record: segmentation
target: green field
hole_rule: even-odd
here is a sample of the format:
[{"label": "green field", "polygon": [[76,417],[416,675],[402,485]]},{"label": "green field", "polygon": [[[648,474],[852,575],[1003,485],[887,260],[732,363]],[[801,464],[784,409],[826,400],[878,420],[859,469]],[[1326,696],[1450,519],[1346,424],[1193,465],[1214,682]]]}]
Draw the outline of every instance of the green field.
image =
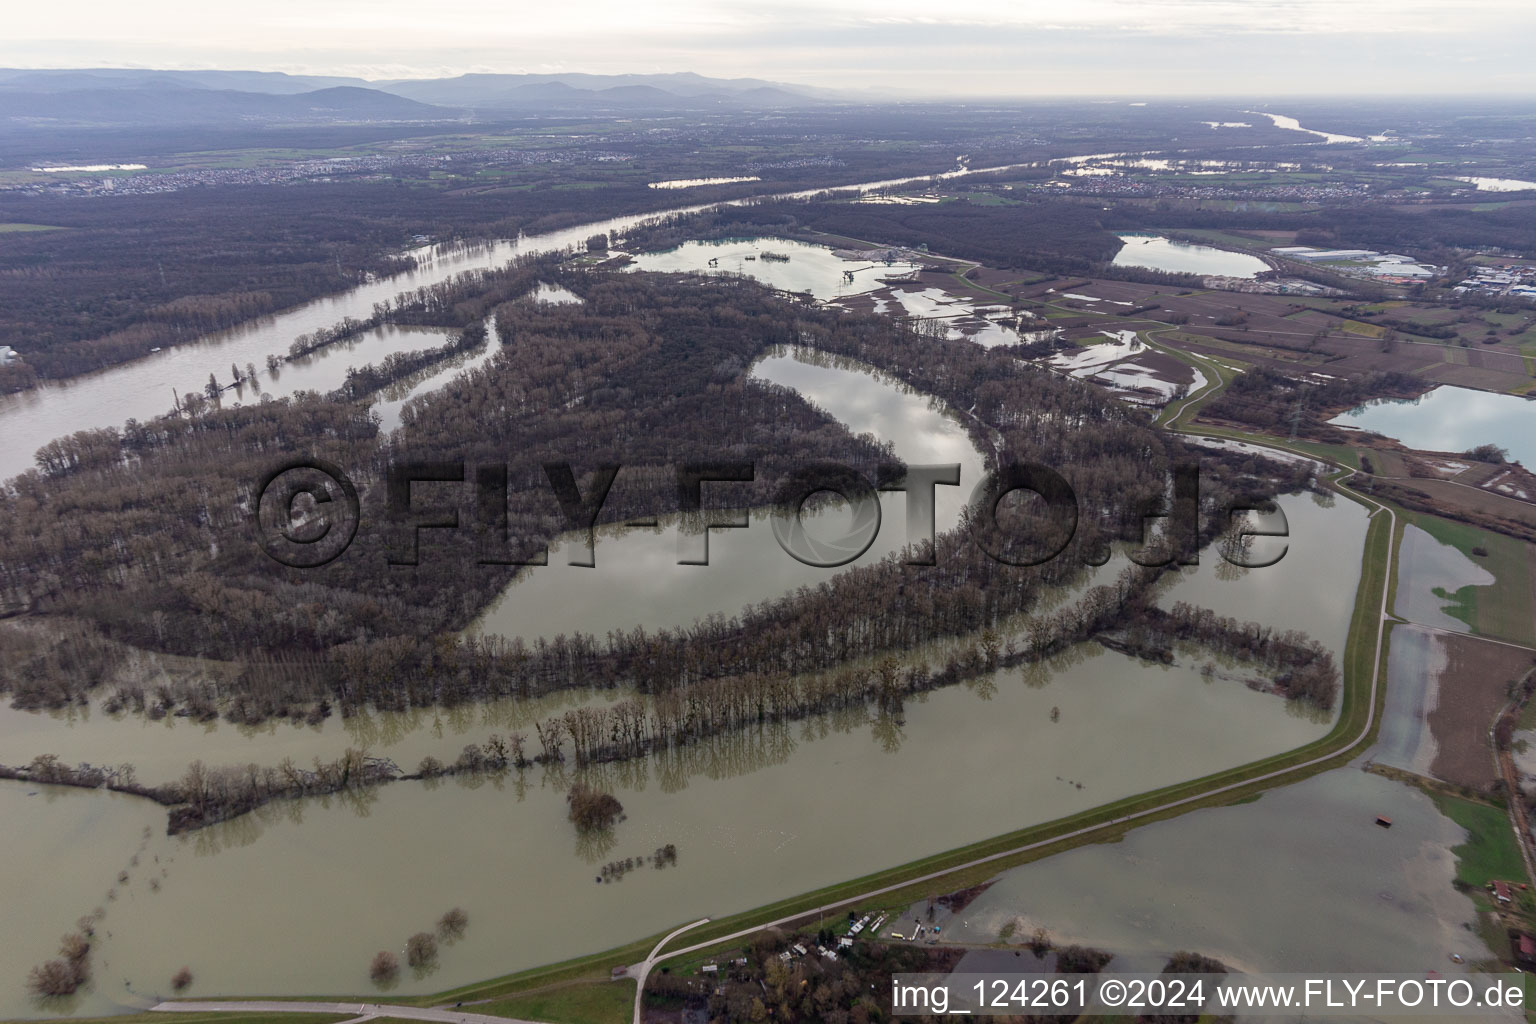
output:
[{"label": "green field", "polygon": [[[1470,525],[1420,513],[1408,513],[1410,521],[1442,543],[1455,547],[1475,563],[1494,575],[1495,583],[1482,587],[1465,586],[1453,594],[1438,594],[1453,603],[1446,612],[1467,623],[1476,633],[1536,646],[1536,597],[1533,593],[1532,547],[1517,539]],[[1474,547],[1488,552],[1484,557],[1473,554]]]},{"label": "green field", "polygon": [[633,980],[600,980],[585,982],[578,982],[472,1006],[473,1012],[549,1022],[553,1024],[623,1024],[631,1019],[635,990]]},{"label": "green field", "polygon": [[1457,860],[1457,879],[1472,888],[1481,889],[1494,879],[1520,882],[1526,879],[1524,865],[1507,813],[1501,807],[1436,793],[1432,798],[1440,811],[1468,831],[1467,841],[1451,849]]}]

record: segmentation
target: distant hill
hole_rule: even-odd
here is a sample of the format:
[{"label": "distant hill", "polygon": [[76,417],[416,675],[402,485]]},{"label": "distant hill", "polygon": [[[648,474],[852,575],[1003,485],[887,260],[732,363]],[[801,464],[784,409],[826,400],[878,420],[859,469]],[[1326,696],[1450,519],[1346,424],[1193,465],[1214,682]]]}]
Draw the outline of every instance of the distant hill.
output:
[{"label": "distant hill", "polygon": [[456,112],[369,88],[338,86],[297,93],[263,93],[204,88],[165,82],[126,83],[118,87],[57,88],[49,91],[16,87],[12,82],[0,81],[0,121],[16,124],[75,126],[90,125],[168,125],[223,124],[232,122],[325,123],[360,121],[440,121],[456,116]]},{"label": "distant hill", "polygon": [[386,81],[373,83],[374,87],[423,102],[479,109],[525,108],[551,104],[567,110],[576,107],[597,110],[608,108],[694,109],[805,106],[839,99],[835,93],[755,79],[716,79],[690,73],[606,76],[574,73],[554,75],[470,74],[444,79]]},{"label": "distant hill", "polygon": [[326,76],[297,76],[274,72],[131,69],[0,69],[0,125],[187,125],[252,121],[280,123],[318,123],[344,121],[421,121],[454,119],[466,110],[525,114],[550,113],[666,112],[764,109],[813,105],[838,99],[834,93],[755,79],[718,79],[692,73],[601,75],[575,73],[554,75],[468,74],[449,78],[376,81]]}]

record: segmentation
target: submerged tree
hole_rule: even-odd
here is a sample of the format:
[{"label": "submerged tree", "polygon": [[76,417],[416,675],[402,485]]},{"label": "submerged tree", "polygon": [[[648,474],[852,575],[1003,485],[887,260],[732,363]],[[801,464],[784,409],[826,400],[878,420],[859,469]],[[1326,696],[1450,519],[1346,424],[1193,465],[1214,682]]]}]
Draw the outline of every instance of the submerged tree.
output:
[{"label": "submerged tree", "polygon": [[578,831],[584,832],[607,828],[615,822],[623,810],[621,803],[611,794],[579,782],[573,784],[567,795],[570,820],[575,823]]},{"label": "submerged tree", "polygon": [[379,951],[372,959],[369,970],[370,979],[376,983],[381,984],[394,980],[398,974],[399,964],[397,957],[389,951]]},{"label": "submerged tree", "polygon": [[438,923],[438,932],[445,939],[461,937],[467,928],[468,920],[468,915],[463,909],[455,907],[443,914]]},{"label": "submerged tree", "polygon": [[411,936],[406,942],[406,956],[408,964],[414,968],[424,968],[436,960],[438,951],[437,942],[432,934],[425,932],[420,932]]}]

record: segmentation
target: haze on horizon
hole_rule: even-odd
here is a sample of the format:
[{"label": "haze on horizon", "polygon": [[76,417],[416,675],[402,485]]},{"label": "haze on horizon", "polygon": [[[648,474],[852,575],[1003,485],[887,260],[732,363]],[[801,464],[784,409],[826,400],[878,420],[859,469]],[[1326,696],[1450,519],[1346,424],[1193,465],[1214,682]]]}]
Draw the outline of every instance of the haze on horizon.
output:
[{"label": "haze on horizon", "polygon": [[21,68],[122,67],[266,70],[380,79],[454,76],[468,72],[620,74],[689,71],[717,77],[751,77],[901,98],[1078,95],[1246,95],[1261,94],[1530,95],[1536,82],[1528,45],[1536,36],[1536,6],[1524,0],[1493,0],[1455,5],[1439,0],[1073,0],[977,0],[950,11],[918,0],[850,0],[832,11],[808,0],[770,0],[734,8],[698,0],[664,3],[602,0],[576,5],[502,5],[483,0],[443,0],[431,5],[403,0],[271,0],[255,5],[223,6],[200,0],[78,0],[68,5],[25,4],[9,11],[0,65]]}]

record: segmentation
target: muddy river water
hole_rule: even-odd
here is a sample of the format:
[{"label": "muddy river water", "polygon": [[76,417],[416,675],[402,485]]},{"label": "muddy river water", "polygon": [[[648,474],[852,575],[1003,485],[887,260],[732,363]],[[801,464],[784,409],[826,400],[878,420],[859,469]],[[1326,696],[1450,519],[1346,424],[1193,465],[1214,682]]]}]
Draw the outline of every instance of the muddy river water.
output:
[{"label": "muddy river water", "polygon": [[[1164,668],[1087,645],[1050,667],[1007,672],[910,703],[903,724],[864,712],[765,729],[602,772],[628,814],[607,842],[582,843],[564,816],[565,774],[536,769],[502,778],[392,784],[361,795],[283,803],[191,835],[168,839],[159,806],[98,792],[56,792],[18,783],[0,786],[0,812],[6,815],[0,859],[39,868],[5,873],[0,903],[22,915],[0,955],[0,1016],[39,1014],[21,989],[27,967],[52,955],[57,936],[98,905],[106,909],[97,978],[73,1011],[104,1012],[168,991],[170,976],[185,963],[196,977],[192,995],[368,991],[367,962],[458,904],[471,912],[470,930],[430,976],[404,976],[397,993],[431,991],[625,942],[703,915],[723,915],[1301,745],[1325,733],[1329,724],[1191,661]],[[5,711],[0,729],[8,763],[43,750],[97,762],[141,761],[144,778],[169,777],[194,756],[215,764],[300,759],[363,743],[409,768],[426,752],[441,757],[564,706],[553,701],[471,709],[255,729],[113,720],[97,711],[68,718]],[[701,585],[665,578],[651,600],[646,531],[601,540],[597,553],[608,595],[589,593],[554,570],[512,587],[496,610],[530,636],[548,626],[541,609],[577,606],[613,625],[684,623],[701,611],[734,610],[795,585],[802,566],[779,550],[770,531],[757,524],[720,534],[749,546],[711,545],[751,571],[700,575]],[[871,373],[781,353],[758,363],[758,376],[798,388],[853,430],[892,440],[904,460],[958,462],[965,474],[978,471],[979,453],[942,407]],[[1172,593],[1197,600],[1218,586],[1224,610],[1269,614],[1333,641],[1326,605],[1290,602],[1306,610],[1288,618],[1260,590],[1317,586],[1346,604],[1355,586],[1362,519],[1347,502],[1326,511],[1302,496],[1288,499],[1296,560],[1237,579],[1180,582]],[[634,872],[618,883],[594,883],[603,862],[650,853],[667,842],[678,845],[678,866]],[[964,488],[939,488],[939,528],[956,521]],[[900,543],[902,506],[896,501],[881,533]],[[665,538],[660,551],[675,572],[676,538]],[[1313,514],[1338,517],[1325,535]]]}]

